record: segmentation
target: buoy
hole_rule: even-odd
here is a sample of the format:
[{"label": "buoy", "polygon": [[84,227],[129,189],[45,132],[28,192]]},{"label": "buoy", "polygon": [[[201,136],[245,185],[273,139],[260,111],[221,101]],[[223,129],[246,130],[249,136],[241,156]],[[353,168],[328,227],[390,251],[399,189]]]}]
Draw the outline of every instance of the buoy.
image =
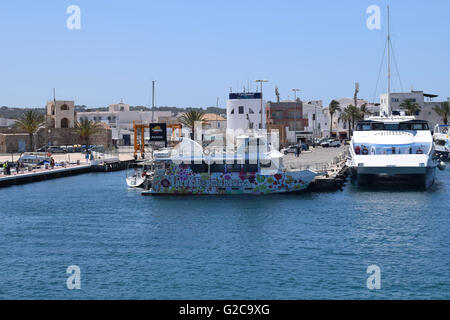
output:
[{"label": "buoy", "polygon": [[446,165],[445,162],[441,161],[440,161],[438,165],[438,169],[442,171],[446,169]]}]

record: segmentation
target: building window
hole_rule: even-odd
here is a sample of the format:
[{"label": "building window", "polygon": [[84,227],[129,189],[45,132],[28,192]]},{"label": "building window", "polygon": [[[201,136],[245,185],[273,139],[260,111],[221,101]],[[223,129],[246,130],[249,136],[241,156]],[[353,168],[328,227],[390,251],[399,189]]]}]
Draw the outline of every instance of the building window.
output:
[{"label": "building window", "polygon": [[237,107],[239,108],[238,111],[239,114],[243,114],[244,112],[244,107],[242,106]]},{"label": "building window", "polygon": [[124,107],[122,105],[120,108],[120,111],[124,111]]},{"label": "building window", "polygon": [[65,111],[69,110],[69,107],[65,104],[64,103],[61,107],[61,111]]},{"label": "building window", "polygon": [[230,113],[230,114],[234,114],[234,107],[231,112]]},{"label": "building window", "polygon": [[249,114],[254,114],[254,112],[250,107],[249,110]]},{"label": "building window", "polygon": [[217,122],[217,128],[220,128],[220,122]]},{"label": "building window", "polygon": [[61,128],[68,128],[69,126],[69,120],[67,118],[63,118],[62,120],[61,118]]}]

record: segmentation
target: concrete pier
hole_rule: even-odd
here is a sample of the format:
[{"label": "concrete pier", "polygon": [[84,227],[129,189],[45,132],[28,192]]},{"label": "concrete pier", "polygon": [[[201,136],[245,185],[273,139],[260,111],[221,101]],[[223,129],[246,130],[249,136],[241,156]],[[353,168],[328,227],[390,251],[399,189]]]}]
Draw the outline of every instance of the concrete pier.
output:
[{"label": "concrete pier", "polygon": [[22,172],[18,174],[14,173],[9,175],[0,175],[0,187],[3,187],[12,185],[21,184],[38,181],[57,178],[89,172],[91,171],[91,164],[85,164],[83,165],[70,165],[70,166],[51,169],[36,169],[32,171],[28,171]]}]

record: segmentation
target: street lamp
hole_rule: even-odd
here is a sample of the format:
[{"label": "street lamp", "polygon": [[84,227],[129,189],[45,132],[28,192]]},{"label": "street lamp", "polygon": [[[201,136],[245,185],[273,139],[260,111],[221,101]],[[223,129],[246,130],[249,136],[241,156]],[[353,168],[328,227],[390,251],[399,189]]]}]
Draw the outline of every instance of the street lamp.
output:
[{"label": "street lamp", "polygon": [[268,80],[255,80],[255,82],[260,83],[261,89],[261,110],[260,108],[261,116],[261,122],[260,127],[261,125],[260,129],[263,129],[263,90],[262,92],[263,84],[264,82],[268,82]]},{"label": "street lamp", "polygon": [[[294,93],[294,101],[295,105],[294,118],[294,126],[295,124],[294,131],[298,130],[297,129],[297,119],[296,115],[297,111],[297,103],[296,105],[297,99],[297,92],[302,91],[299,89],[292,89],[292,90]],[[296,139],[296,132],[295,134],[294,133]]]}]

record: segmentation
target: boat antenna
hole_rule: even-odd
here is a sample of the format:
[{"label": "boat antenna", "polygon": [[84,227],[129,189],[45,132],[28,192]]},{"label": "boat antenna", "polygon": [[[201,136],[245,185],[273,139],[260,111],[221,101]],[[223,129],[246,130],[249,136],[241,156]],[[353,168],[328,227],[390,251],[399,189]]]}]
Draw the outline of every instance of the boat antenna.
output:
[{"label": "boat antenna", "polygon": [[391,46],[390,37],[390,10],[388,5],[387,7],[387,58],[388,72],[387,70],[388,83],[387,106],[388,116],[391,116],[392,114],[390,98],[391,88],[391,69],[390,62],[391,64],[390,53],[390,44]]}]

